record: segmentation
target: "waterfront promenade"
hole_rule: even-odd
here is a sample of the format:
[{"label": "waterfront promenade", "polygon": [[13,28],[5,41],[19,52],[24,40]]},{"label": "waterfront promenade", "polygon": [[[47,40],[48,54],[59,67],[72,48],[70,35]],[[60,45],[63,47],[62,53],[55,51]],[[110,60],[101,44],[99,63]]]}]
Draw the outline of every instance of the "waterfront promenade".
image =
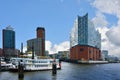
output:
[{"label": "waterfront promenade", "polygon": [[[119,78],[120,74],[119,75],[120,71],[120,63],[116,63],[102,64],[76,64],[72,63],[62,62],[62,69],[57,71],[57,75],[52,76],[54,75],[52,75],[52,71],[45,71],[29,72],[25,72],[24,77],[24,79],[22,80],[120,80],[120,76]],[[18,73],[6,71],[7,72],[0,72],[0,80],[19,80],[18,77]]]}]

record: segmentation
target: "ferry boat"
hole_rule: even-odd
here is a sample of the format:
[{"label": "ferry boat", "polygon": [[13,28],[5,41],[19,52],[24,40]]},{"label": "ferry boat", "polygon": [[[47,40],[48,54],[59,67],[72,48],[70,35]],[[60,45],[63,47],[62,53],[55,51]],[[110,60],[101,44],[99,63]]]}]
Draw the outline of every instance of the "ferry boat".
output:
[{"label": "ferry boat", "polygon": [[18,71],[18,66],[20,61],[23,61],[21,63],[23,66],[24,71],[33,71],[46,70],[51,70],[52,69],[52,65],[55,60],[56,66],[57,69],[61,69],[61,61],[60,63],[59,59],[38,59],[24,58],[12,58],[11,61],[13,65],[11,65],[13,66],[8,69],[11,71],[16,71],[14,72]]}]

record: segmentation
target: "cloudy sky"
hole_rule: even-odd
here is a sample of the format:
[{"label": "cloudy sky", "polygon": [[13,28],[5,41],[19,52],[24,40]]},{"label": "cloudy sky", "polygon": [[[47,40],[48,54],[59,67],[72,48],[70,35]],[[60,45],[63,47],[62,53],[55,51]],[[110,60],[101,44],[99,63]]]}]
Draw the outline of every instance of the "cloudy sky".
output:
[{"label": "cloudy sky", "polygon": [[[102,36],[102,49],[108,50],[110,55],[115,55],[120,56],[120,35],[119,37],[120,31],[120,8],[119,3],[120,5],[120,0],[0,0],[0,31],[2,35],[2,28],[3,29],[4,29],[9,25],[11,25],[16,33],[16,48],[20,49],[20,45],[22,41],[23,42],[25,47],[26,45],[26,41],[28,40],[36,37],[36,28],[39,26],[45,27],[46,33],[46,51],[47,49],[50,53],[54,53],[58,51],[64,50],[68,50],[69,48],[69,40],[71,28],[72,28],[77,15],[82,16],[87,13],[89,14],[89,19],[93,21],[95,26],[95,28],[99,30]],[[2,36],[1,34],[0,37],[0,48],[2,48]]]}]

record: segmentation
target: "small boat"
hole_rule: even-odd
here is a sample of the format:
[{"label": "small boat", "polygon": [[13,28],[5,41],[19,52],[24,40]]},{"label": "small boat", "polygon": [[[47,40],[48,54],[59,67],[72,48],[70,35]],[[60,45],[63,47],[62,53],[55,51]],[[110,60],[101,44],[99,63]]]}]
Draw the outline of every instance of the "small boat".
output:
[{"label": "small boat", "polygon": [[12,68],[12,63],[8,63],[2,60],[0,61],[1,63],[1,71],[8,71],[11,66]]},{"label": "small boat", "polygon": [[11,71],[16,71],[14,72],[18,71],[18,66],[20,61],[22,61],[22,63],[21,63],[23,66],[24,71],[34,71],[47,70],[51,70],[52,69],[52,65],[55,60],[56,66],[56,68],[59,69],[61,68],[61,64],[59,60],[60,59],[38,59],[24,58],[13,58],[11,59],[12,65],[9,69]]}]

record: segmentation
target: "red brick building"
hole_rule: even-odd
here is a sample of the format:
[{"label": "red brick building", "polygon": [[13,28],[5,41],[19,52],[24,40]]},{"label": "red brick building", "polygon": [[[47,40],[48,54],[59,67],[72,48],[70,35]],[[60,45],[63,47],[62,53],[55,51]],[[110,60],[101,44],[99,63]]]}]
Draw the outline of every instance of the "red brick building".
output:
[{"label": "red brick building", "polygon": [[84,61],[93,60],[100,60],[101,58],[101,51],[97,48],[91,46],[85,45],[84,46],[80,45],[77,45],[73,47],[70,49],[70,59],[75,60],[80,60]]},{"label": "red brick building", "polygon": [[102,59],[101,58],[101,35],[98,30],[97,31],[92,21],[88,19],[88,13],[83,16],[78,16],[76,19],[73,27],[70,34],[70,59],[73,60],[77,60],[86,61],[90,60],[94,61]]},{"label": "red brick building", "polygon": [[41,54],[40,52],[41,55],[39,56],[45,56],[45,29],[42,27],[38,27],[36,31],[38,31],[35,33],[37,33],[36,37],[37,35],[37,38],[41,38],[42,42],[42,47],[41,45],[42,49],[41,47]]}]

